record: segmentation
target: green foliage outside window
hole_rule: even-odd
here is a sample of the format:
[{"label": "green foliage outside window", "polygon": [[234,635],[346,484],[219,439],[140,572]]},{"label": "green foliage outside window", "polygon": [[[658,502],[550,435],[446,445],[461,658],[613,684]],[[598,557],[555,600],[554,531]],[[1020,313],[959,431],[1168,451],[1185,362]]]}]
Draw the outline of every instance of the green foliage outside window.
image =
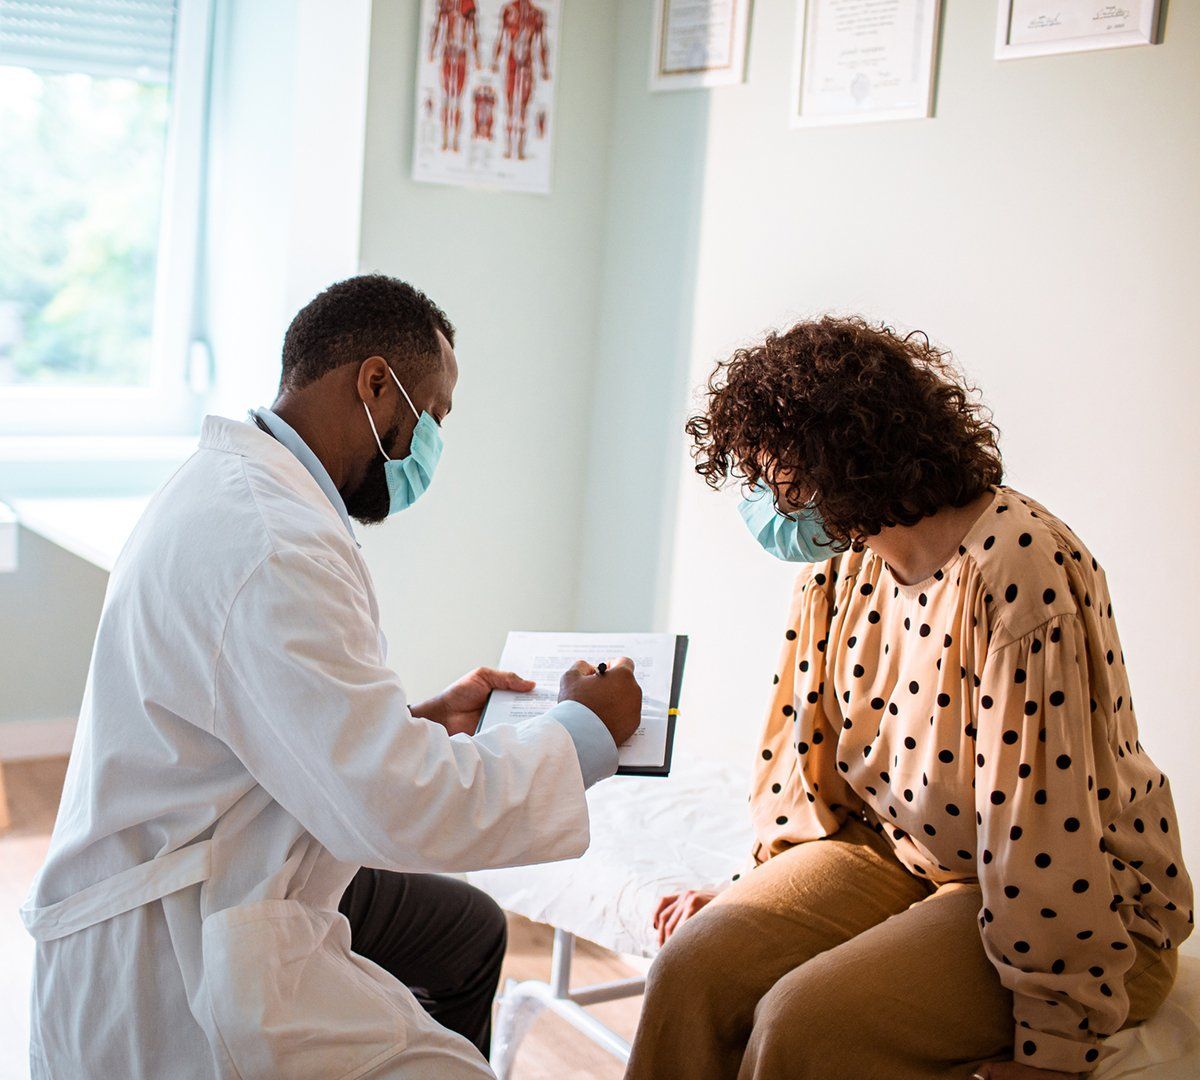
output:
[{"label": "green foliage outside window", "polygon": [[0,67],[0,385],[93,385],[126,386],[146,384],[150,373],[156,267],[169,102],[167,86],[128,79],[44,73],[16,67]]}]

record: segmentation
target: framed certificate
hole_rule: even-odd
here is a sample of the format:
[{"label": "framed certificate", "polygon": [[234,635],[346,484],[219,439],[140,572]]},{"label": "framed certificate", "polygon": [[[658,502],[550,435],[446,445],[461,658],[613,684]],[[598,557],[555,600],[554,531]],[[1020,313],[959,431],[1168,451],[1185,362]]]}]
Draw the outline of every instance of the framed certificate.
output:
[{"label": "framed certificate", "polygon": [[934,72],[941,0],[893,0],[882,4],[872,0],[806,0],[799,5],[793,81],[792,127],[921,118],[932,115]]},{"label": "framed certificate", "polygon": [[997,60],[1158,43],[1161,0],[1120,0],[1116,3],[1091,0],[999,0],[995,52]]},{"label": "framed certificate", "polygon": [[745,65],[752,0],[655,0],[654,46],[651,59],[650,90],[690,89],[739,83],[744,80]]}]

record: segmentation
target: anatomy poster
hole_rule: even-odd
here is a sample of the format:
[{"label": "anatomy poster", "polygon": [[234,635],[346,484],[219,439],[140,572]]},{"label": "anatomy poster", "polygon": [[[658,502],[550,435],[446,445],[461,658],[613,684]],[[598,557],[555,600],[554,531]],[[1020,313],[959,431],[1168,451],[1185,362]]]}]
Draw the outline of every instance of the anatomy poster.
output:
[{"label": "anatomy poster", "polygon": [[550,188],[557,50],[561,0],[422,0],[414,138],[413,177],[418,181],[547,194]]}]

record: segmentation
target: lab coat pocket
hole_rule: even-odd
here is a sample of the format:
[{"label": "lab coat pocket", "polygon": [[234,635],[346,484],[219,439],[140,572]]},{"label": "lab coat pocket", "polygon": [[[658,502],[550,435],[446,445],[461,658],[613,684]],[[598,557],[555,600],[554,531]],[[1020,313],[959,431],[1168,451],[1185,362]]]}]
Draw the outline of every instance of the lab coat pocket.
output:
[{"label": "lab coat pocket", "polygon": [[250,903],[212,914],[203,923],[204,970],[215,1027],[238,1075],[245,1079],[288,1077],[292,1080],[352,1080],[405,1048],[406,1036],[403,1011],[366,965],[357,964],[350,954],[348,927],[338,913],[319,911],[292,899]]}]

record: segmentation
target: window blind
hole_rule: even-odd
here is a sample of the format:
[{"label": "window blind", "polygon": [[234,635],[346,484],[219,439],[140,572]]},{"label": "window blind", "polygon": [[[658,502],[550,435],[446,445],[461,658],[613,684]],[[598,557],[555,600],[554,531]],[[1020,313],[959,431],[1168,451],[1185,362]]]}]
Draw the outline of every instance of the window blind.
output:
[{"label": "window blind", "polygon": [[77,72],[100,76],[121,76],[149,82],[169,82],[178,0],[0,0],[0,64],[22,66],[46,71]]}]

